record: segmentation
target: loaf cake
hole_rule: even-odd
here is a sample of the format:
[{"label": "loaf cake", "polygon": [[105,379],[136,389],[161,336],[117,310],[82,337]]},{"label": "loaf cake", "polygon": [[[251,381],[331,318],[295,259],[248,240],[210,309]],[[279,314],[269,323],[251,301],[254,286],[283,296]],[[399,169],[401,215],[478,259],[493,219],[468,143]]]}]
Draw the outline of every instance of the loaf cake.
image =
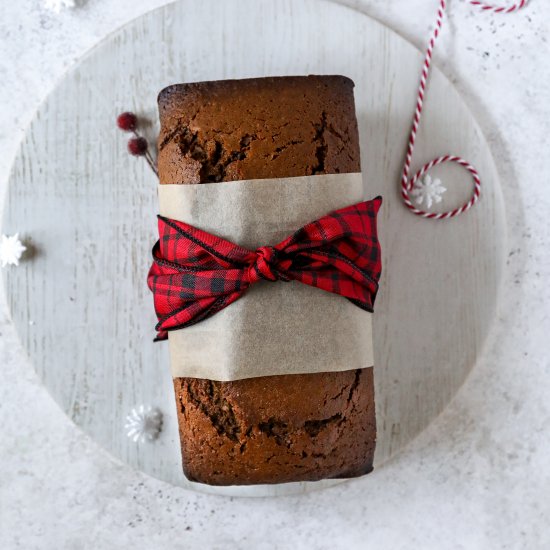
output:
[{"label": "loaf cake", "polygon": [[[225,382],[193,378],[174,378],[184,473],[190,480],[215,485],[267,484],[360,476],[372,470],[376,434],[372,364],[362,369],[325,373],[270,376]],[[307,76],[262,78],[173,85],[162,90],[158,97],[161,127],[158,143],[158,171],[161,184],[197,184],[360,171],[360,153],[352,81],[342,76]]]}]

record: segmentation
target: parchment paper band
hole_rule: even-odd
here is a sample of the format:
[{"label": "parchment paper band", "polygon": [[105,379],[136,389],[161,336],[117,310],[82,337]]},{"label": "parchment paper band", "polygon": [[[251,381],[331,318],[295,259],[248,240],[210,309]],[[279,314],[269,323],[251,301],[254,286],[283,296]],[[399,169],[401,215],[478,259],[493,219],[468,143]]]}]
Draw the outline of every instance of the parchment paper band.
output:
[{"label": "parchment paper band", "polygon": [[[262,376],[337,371],[373,366],[372,331],[372,316],[342,297],[296,282],[273,282],[261,281],[250,288],[239,300],[215,315],[193,326],[169,333],[172,377],[194,377],[225,381]],[[253,250],[259,246],[277,244],[301,226],[332,211],[364,200],[361,173],[352,173],[189,185],[158,185],[161,215],[191,224]]]}]

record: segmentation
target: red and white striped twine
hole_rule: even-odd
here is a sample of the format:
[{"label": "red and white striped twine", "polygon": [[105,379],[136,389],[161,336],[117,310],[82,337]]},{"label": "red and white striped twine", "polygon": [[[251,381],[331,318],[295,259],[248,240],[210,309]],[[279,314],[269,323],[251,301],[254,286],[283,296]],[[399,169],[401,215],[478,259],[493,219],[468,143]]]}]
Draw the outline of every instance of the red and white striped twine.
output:
[{"label": "red and white striped twine", "polygon": [[[409,138],[407,152],[401,179],[401,193],[403,201],[412,213],[425,218],[434,219],[447,219],[457,216],[471,208],[479,199],[481,188],[481,183],[478,171],[468,162],[459,156],[449,155],[438,158],[426,164],[411,179],[410,176],[413,154],[422,113],[428,78],[432,62],[433,51],[436,41],[440,34],[447,0],[440,0],[435,27],[426,50],[417,98],[416,108]],[[409,195],[418,179],[425,175],[434,166],[447,162],[455,162],[470,172],[474,182],[474,188],[470,199],[460,207],[453,210],[441,213],[428,212],[415,207],[411,200]],[[508,7],[493,6],[478,0],[469,0],[469,3],[485,11],[490,11],[496,13],[510,13],[520,10],[527,4],[529,0],[522,0]]]}]

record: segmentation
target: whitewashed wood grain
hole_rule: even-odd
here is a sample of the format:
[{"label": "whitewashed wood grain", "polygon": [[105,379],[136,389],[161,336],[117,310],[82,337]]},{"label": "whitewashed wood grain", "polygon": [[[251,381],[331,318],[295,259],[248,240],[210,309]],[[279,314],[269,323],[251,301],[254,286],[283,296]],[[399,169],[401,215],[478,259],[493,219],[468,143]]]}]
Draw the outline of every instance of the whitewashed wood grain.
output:
[{"label": "whitewashed wood grain", "polygon": [[[483,179],[483,199],[473,211],[451,222],[430,222],[411,216],[399,202],[398,183],[422,57],[410,44],[380,24],[348,8],[320,0],[184,0],[148,14],[110,36],[73,68],[40,108],[23,141],[12,172],[3,224],[4,233],[20,232],[34,252],[18,269],[4,269],[4,280],[14,323],[35,367],[49,391],[75,423],[125,463],[171,483],[191,488],[181,473],[175,410],[166,346],[152,343],[155,318],[145,279],[155,235],[156,181],[144,163],[125,154],[125,138],[114,126],[115,115],[129,108],[151,119],[147,132],[153,138],[156,132],[156,95],[163,86],[176,82],[286,74],[339,73],[355,79],[365,182],[368,195],[384,194],[385,201],[380,223],[384,257],[384,271],[375,319],[376,390],[379,433],[376,460],[378,467],[420,432],[442,410],[459,388],[481,350],[495,311],[505,244],[504,213],[496,170],[481,131],[452,86],[436,69],[433,73],[415,159],[417,165],[445,153],[461,154],[477,166]],[[139,402],[160,406],[165,415],[165,429],[157,444],[137,446],[125,437],[123,426],[126,413]],[[435,169],[448,188],[443,208],[459,205],[471,190],[468,176],[454,167]],[[270,487],[211,489],[226,494],[286,494],[325,486],[331,482]]]}]

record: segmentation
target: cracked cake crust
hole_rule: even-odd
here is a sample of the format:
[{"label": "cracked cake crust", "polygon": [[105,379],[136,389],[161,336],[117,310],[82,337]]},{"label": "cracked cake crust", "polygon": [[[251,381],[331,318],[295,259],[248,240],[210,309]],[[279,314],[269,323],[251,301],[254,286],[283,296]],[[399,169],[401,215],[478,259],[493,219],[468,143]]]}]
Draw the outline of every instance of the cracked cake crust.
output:
[{"label": "cracked cake crust", "polygon": [[184,469],[189,479],[216,485],[287,482],[362,475],[371,471],[375,435],[372,368],[334,373],[263,377],[222,383],[199,379],[179,378],[174,380],[180,428],[183,432]]},{"label": "cracked cake crust", "polygon": [[[190,480],[216,485],[274,483],[360,476],[371,471],[376,436],[372,366],[364,369],[336,372],[262,377],[228,382],[189,378],[174,378],[184,472]],[[158,167],[161,184],[189,184],[335,173],[360,172],[359,143],[353,95],[353,81],[341,76],[310,76],[306,77],[279,77],[173,85],[159,93],[160,126]]]},{"label": "cracked cake crust", "polygon": [[308,77],[280,77],[173,85],[164,89],[159,95],[161,130],[158,141],[159,157],[158,162],[164,183],[203,183],[249,179],[355,172],[360,170],[358,133],[353,100],[353,82],[345,77],[335,76],[323,77],[312,76]]}]

